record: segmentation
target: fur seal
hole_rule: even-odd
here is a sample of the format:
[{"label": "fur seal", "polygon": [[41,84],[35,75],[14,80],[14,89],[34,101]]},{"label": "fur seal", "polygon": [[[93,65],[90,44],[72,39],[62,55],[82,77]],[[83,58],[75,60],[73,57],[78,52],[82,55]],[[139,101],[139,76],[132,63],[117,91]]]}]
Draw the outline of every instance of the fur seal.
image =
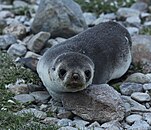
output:
[{"label": "fur seal", "polygon": [[118,23],[109,21],[111,22],[102,23],[91,28],[69,39],[62,43],[56,45],[49,49],[41,58],[38,63],[37,67],[37,71],[43,83],[46,87],[52,97],[57,98],[55,95],[64,92],[76,92],[84,89],[91,84],[99,84],[106,83],[111,80],[117,78],[121,77],[128,69],[131,62],[131,39],[130,35],[126,29]]}]

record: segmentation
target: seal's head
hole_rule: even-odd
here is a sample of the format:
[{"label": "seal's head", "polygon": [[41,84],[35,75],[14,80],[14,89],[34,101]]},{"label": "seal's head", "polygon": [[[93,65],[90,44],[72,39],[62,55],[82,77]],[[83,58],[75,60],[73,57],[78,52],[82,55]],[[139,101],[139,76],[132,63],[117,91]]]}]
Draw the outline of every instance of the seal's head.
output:
[{"label": "seal's head", "polygon": [[67,52],[69,53],[65,53],[58,56],[54,62],[50,72],[52,76],[52,80],[55,82],[59,83],[60,84],[55,86],[59,88],[56,88],[54,89],[62,92],[74,92],[79,91],[84,89],[89,85],[92,83],[93,76],[94,72],[94,65],[91,59],[88,57],[82,54],[73,52]]}]

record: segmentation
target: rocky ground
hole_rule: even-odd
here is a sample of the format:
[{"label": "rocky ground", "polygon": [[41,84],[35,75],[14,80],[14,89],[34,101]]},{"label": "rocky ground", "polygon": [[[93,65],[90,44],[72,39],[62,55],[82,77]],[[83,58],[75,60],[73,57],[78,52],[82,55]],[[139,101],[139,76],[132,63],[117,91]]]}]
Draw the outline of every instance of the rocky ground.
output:
[{"label": "rocky ground", "polygon": [[[38,130],[53,130],[57,129],[62,130],[139,130],[151,130],[151,47],[151,5],[150,1],[145,0],[139,1],[132,1],[135,3],[126,3],[121,6],[116,6],[117,3],[110,3],[110,8],[102,8],[104,12],[84,12],[90,10],[89,8],[82,11],[79,5],[72,1],[66,0],[60,1],[62,0],[41,0],[41,4],[39,0],[28,0],[24,1],[18,0],[13,1],[9,0],[4,1],[0,0],[0,81],[0,125],[2,130],[19,130],[23,129]],[[73,94],[64,95],[62,104],[59,103],[52,100],[49,94],[43,86],[36,73],[35,67],[38,60],[43,53],[49,48],[57,44],[58,44],[88,28],[107,21],[116,21],[126,27],[131,35],[133,43],[132,48],[132,52],[133,60],[129,70],[121,79],[110,82],[109,84],[91,86],[86,90]],[[111,6],[115,6],[114,11],[112,10]]]}]

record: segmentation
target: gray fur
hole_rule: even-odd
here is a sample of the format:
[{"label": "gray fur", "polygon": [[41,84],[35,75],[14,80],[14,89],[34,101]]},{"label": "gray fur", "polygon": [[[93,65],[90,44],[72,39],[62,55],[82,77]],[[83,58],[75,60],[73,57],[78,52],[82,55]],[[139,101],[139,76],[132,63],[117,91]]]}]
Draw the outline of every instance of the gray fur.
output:
[{"label": "gray fur", "polygon": [[[83,32],[71,38],[66,41],[51,48],[43,55],[38,64],[38,66],[37,70],[45,86],[46,86],[48,90],[50,86],[50,80],[52,80],[47,77],[45,80],[46,75],[50,75],[47,73],[48,69],[52,68],[55,59],[60,55],[64,53],[66,53],[73,52],[82,54],[90,59],[91,59],[94,64],[94,74],[92,83],[97,84],[106,83],[112,79],[117,78],[118,78],[124,74],[127,70],[130,64],[131,60],[131,55],[130,51],[131,45],[131,40],[130,35],[126,29],[124,27],[117,23],[113,22],[105,22],[107,23],[102,23]],[[74,62],[74,60],[70,60],[70,62]]]}]

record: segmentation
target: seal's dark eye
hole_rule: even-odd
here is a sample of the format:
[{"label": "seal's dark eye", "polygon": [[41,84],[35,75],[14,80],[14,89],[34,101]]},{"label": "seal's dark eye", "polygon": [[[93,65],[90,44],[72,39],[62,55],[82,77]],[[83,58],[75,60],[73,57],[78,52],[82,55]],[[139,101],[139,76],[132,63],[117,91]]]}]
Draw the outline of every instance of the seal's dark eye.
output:
[{"label": "seal's dark eye", "polygon": [[86,70],[85,73],[86,78],[88,81],[91,77],[91,71],[90,70]]},{"label": "seal's dark eye", "polygon": [[65,75],[67,71],[64,69],[60,69],[59,72],[59,76],[60,78],[64,78]]}]

